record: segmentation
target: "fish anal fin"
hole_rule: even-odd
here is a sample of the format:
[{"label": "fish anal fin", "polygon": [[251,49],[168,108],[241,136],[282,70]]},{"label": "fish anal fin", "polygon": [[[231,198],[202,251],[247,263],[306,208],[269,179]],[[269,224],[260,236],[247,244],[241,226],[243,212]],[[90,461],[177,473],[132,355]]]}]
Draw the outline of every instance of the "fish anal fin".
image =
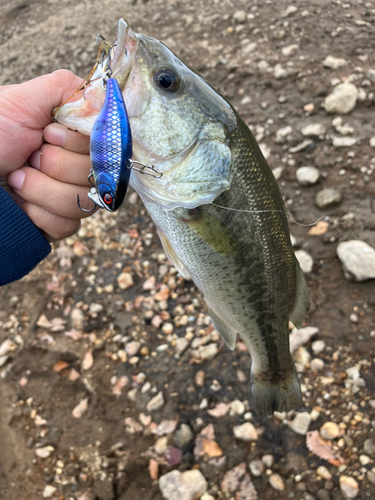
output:
[{"label": "fish anal fin", "polygon": [[228,347],[232,350],[234,349],[236,341],[236,334],[237,334],[236,330],[226,324],[217,314],[212,308],[207,305],[209,315],[211,316],[215,328]]},{"label": "fish anal fin", "polygon": [[299,329],[306,318],[309,307],[309,293],[306,284],[304,275],[296,258],[296,293],[295,302],[290,317],[291,322]]},{"label": "fish anal fin", "polygon": [[190,274],[186,268],[177,255],[170,242],[163,232],[157,226],[157,229],[162,245],[167,257],[173,264],[179,273],[187,280],[191,280]]}]

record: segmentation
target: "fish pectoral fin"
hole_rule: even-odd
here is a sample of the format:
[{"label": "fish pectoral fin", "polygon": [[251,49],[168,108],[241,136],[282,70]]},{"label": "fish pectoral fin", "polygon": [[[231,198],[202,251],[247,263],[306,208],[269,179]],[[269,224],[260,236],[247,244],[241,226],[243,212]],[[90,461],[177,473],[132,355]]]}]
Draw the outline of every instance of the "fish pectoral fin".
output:
[{"label": "fish pectoral fin", "polygon": [[296,258],[296,273],[297,277],[296,282],[296,296],[294,305],[290,317],[291,322],[299,329],[306,318],[309,307],[309,293],[306,284],[304,275]]},{"label": "fish pectoral fin", "polygon": [[192,279],[188,271],[177,255],[170,242],[163,232],[157,227],[158,234],[167,257],[173,264],[177,270],[185,279],[190,281]]},{"label": "fish pectoral fin", "polygon": [[228,347],[232,350],[234,349],[236,341],[236,337],[237,333],[236,330],[229,326],[218,316],[216,312],[214,312],[212,308],[207,305],[208,312],[212,319],[215,328]]}]

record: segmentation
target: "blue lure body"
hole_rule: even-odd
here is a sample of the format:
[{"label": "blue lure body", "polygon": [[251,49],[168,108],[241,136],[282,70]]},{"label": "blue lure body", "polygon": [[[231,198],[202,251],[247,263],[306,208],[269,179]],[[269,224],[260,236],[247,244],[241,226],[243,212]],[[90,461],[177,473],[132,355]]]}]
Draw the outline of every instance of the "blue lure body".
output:
[{"label": "blue lure body", "polygon": [[90,154],[92,165],[92,172],[96,187],[89,192],[89,198],[101,208],[105,208],[111,212],[116,211],[122,204],[128,187],[131,170],[129,161],[132,155],[132,141],[130,125],[120,87],[116,79],[110,77],[106,84],[106,93],[104,105],[95,122],[92,131],[90,141]]}]

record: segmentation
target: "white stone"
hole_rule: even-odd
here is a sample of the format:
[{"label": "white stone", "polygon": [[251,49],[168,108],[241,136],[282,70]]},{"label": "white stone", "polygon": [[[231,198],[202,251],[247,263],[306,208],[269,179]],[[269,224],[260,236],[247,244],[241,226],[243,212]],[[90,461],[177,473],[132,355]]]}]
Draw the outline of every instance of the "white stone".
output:
[{"label": "white stone", "polygon": [[300,185],[303,186],[310,186],[316,184],[318,181],[320,176],[320,172],[319,171],[316,167],[305,166],[297,169],[296,174],[297,179]]},{"label": "white stone", "polygon": [[283,479],[279,474],[275,473],[274,473],[270,475],[269,480],[271,487],[279,491],[283,491],[285,488],[284,480]]},{"label": "white stone", "polygon": [[159,409],[164,405],[164,401],[163,394],[161,391],[147,403],[146,407],[147,411],[154,411]]},{"label": "white stone", "polygon": [[369,143],[371,147],[375,148],[375,136],[371,138],[370,137]]},{"label": "white stone", "polygon": [[337,69],[346,65],[347,63],[347,61],[345,59],[341,58],[336,58],[330,55],[326,57],[326,58],[323,62],[323,66],[329,68],[333,69]]},{"label": "white stone", "polygon": [[375,279],[375,249],[361,240],[350,240],[350,241],[338,243],[337,254],[343,266],[344,273],[347,279],[358,281],[358,282],[370,279]]},{"label": "white stone", "polygon": [[325,350],[326,346],[325,342],[322,340],[317,340],[312,343],[312,350],[315,355],[317,355],[321,353]]},{"label": "white stone", "polygon": [[284,67],[279,63],[275,65],[274,72],[274,77],[277,79],[282,79],[287,77],[288,75],[288,74]]},{"label": "white stone", "polygon": [[318,358],[314,358],[310,363],[310,369],[315,372],[321,371],[324,369],[325,365],[324,361],[322,359]]},{"label": "white stone", "polygon": [[339,435],[340,434],[340,430],[337,424],[333,422],[326,422],[320,429],[320,435],[321,435],[323,439],[330,440],[336,439]]},{"label": "white stone", "polygon": [[196,469],[182,472],[174,470],[160,477],[159,482],[159,487],[165,500],[195,500],[202,496],[207,491],[207,483],[204,477],[200,471]]},{"label": "white stone", "polygon": [[276,180],[279,180],[281,178],[283,170],[284,170],[282,166],[280,166],[273,169],[272,172]]},{"label": "white stone", "polygon": [[251,422],[247,422],[243,424],[238,426],[234,426],[233,429],[234,436],[238,439],[245,441],[254,441],[258,439],[258,434],[256,429],[253,424],[249,423]]},{"label": "white stone", "polygon": [[356,144],[356,139],[352,137],[342,136],[343,137],[338,136],[334,136],[332,139],[332,143],[334,147],[338,148],[343,147],[351,147]]},{"label": "white stone", "polygon": [[245,409],[246,409],[245,405],[242,401],[238,400],[234,400],[231,404],[231,412],[235,413],[233,414],[241,415],[245,413]]},{"label": "white stone", "polygon": [[245,11],[243,10],[238,10],[236,11],[235,11],[232,17],[233,17],[233,20],[241,24],[244,24],[247,20],[247,15]]},{"label": "white stone", "polygon": [[332,475],[330,471],[324,466],[319,466],[316,471],[319,476],[326,480],[330,480],[332,479]]},{"label": "white stone", "polygon": [[294,253],[298,261],[303,272],[306,274],[310,273],[312,271],[314,262],[313,259],[306,251],[302,250],[298,250]]},{"label": "white stone", "polygon": [[311,422],[311,418],[310,414],[306,412],[301,412],[303,413],[298,413],[290,424],[290,428],[297,434],[306,435],[308,429]]},{"label": "white stone", "polygon": [[287,140],[288,136],[290,136],[293,131],[292,127],[289,125],[278,129],[276,133],[276,140],[275,138],[276,143],[285,143]]},{"label": "white stone", "polygon": [[344,498],[348,499],[352,499],[356,497],[358,495],[359,489],[357,481],[353,478],[348,476],[340,476],[339,480],[341,493],[343,494]]},{"label": "white stone", "polygon": [[189,345],[189,341],[185,338],[184,337],[176,339],[175,344],[175,349],[178,354],[182,354],[186,349]]},{"label": "white stone", "polygon": [[289,5],[286,10],[282,13],[282,17],[288,17],[293,14],[298,10],[296,6],[292,5]]},{"label": "white stone", "polygon": [[346,114],[353,110],[356,104],[358,93],[356,86],[350,83],[345,82],[334,87],[333,92],[327,96],[324,102],[324,106],[325,110],[329,113]]},{"label": "white stone", "polygon": [[57,492],[57,488],[53,486],[49,485],[46,485],[43,491],[43,498],[50,498]]},{"label": "white stone", "polygon": [[288,57],[292,55],[297,51],[298,51],[299,47],[297,44],[291,44],[293,45],[286,46],[282,48],[282,54],[287,57]]},{"label": "white stone", "polygon": [[342,198],[341,194],[336,190],[332,188],[325,188],[317,193],[316,198],[316,203],[319,208],[323,209],[328,207],[329,206],[337,204],[341,202]]},{"label": "white stone", "polygon": [[203,359],[210,360],[214,358],[218,352],[218,347],[216,343],[213,343],[206,346],[203,346],[199,347],[199,354],[201,359]]},{"label": "white stone", "polygon": [[256,477],[261,476],[265,469],[264,463],[260,460],[254,460],[249,463],[249,469],[252,475]]},{"label": "white stone", "polygon": [[324,135],[326,131],[326,127],[324,124],[318,123],[314,123],[316,124],[310,124],[301,129],[301,132],[303,136],[308,137],[318,137]]}]

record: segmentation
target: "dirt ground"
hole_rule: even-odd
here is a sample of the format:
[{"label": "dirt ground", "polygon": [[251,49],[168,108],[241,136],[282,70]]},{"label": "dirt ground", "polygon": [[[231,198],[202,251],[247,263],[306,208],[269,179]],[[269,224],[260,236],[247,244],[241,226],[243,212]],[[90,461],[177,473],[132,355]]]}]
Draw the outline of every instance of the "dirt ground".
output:
[{"label": "dirt ground", "polygon": [[[98,33],[113,41],[118,17],[125,17],[135,30],[161,40],[201,74],[237,108],[266,152],[271,169],[283,167],[278,181],[288,210],[296,221],[307,224],[324,215],[331,217],[318,236],[310,233],[311,228],[289,223],[296,249],[304,249],[313,259],[313,270],[306,275],[312,304],[305,326],[317,327],[316,334],[295,353],[307,411],[312,416],[308,432],[319,430],[327,422],[338,424],[338,435],[321,445],[335,456],[327,460],[306,446],[306,438],[316,434],[296,433],[289,424],[295,414],[258,419],[248,404],[249,355],[240,341],[232,353],[212,330],[202,296],[191,283],[183,280],[165,258],[153,224],[135,193],[130,193],[118,214],[100,213],[85,221],[77,235],[56,246],[53,253],[29,277],[0,289],[0,344],[6,352],[0,365],[0,500],[34,500],[42,498],[89,500],[162,500],[157,478],[172,470],[200,469],[207,482],[206,500],[232,497],[241,500],[258,498],[238,484],[228,493],[222,485],[224,475],[240,464],[264,459],[260,475],[249,475],[260,500],[338,500],[346,497],[341,483],[353,478],[348,495],[362,500],[375,498],[375,325],[375,280],[358,283],[346,279],[335,249],[340,241],[360,239],[375,247],[375,150],[368,141],[375,136],[374,113],[375,71],[375,3],[358,0],[262,1],[139,1],[0,0],[0,85],[17,83],[59,68],[67,68],[84,77],[92,67],[97,51],[94,39]],[[332,136],[339,136],[322,104],[336,83],[349,79],[360,91],[356,106],[342,121],[354,129],[349,136],[357,139],[351,147],[333,147]],[[318,192],[331,186],[341,194],[342,202],[320,210],[314,201]],[[309,187],[299,186],[295,171],[302,166],[316,166],[320,172],[320,181]],[[248,441],[234,438],[233,427],[247,422],[254,424],[258,438]],[[202,452],[198,450],[199,433],[212,423],[216,445]],[[219,352],[210,360],[198,356],[198,345],[216,344]],[[318,137],[304,137],[300,129],[317,122],[326,130]],[[322,65],[328,55],[345,60],[337,70]],[[133,284],[122,291],[117,279],[121,272],[131,276]],[[183,442],[177,433],[182,423],[189,425],[192,436]],[[163,399],[154,411],[148,402],[161,392]],[[220,403],[228,405],[219,417],[209,414]],[[172,420],[172,431],[156,427],[165,420]],[[319,370],[310,368],[313,357],[324,361]],[[276,133],[285,126],[292,127],[285,138]],[[181,338],[187,338],[187,346],[179,352]],[[313,341],[325,341],[321,352]],[[285,73],[274,73],[278,63]],[[177,493],[171,500],[185,499]]]}]

